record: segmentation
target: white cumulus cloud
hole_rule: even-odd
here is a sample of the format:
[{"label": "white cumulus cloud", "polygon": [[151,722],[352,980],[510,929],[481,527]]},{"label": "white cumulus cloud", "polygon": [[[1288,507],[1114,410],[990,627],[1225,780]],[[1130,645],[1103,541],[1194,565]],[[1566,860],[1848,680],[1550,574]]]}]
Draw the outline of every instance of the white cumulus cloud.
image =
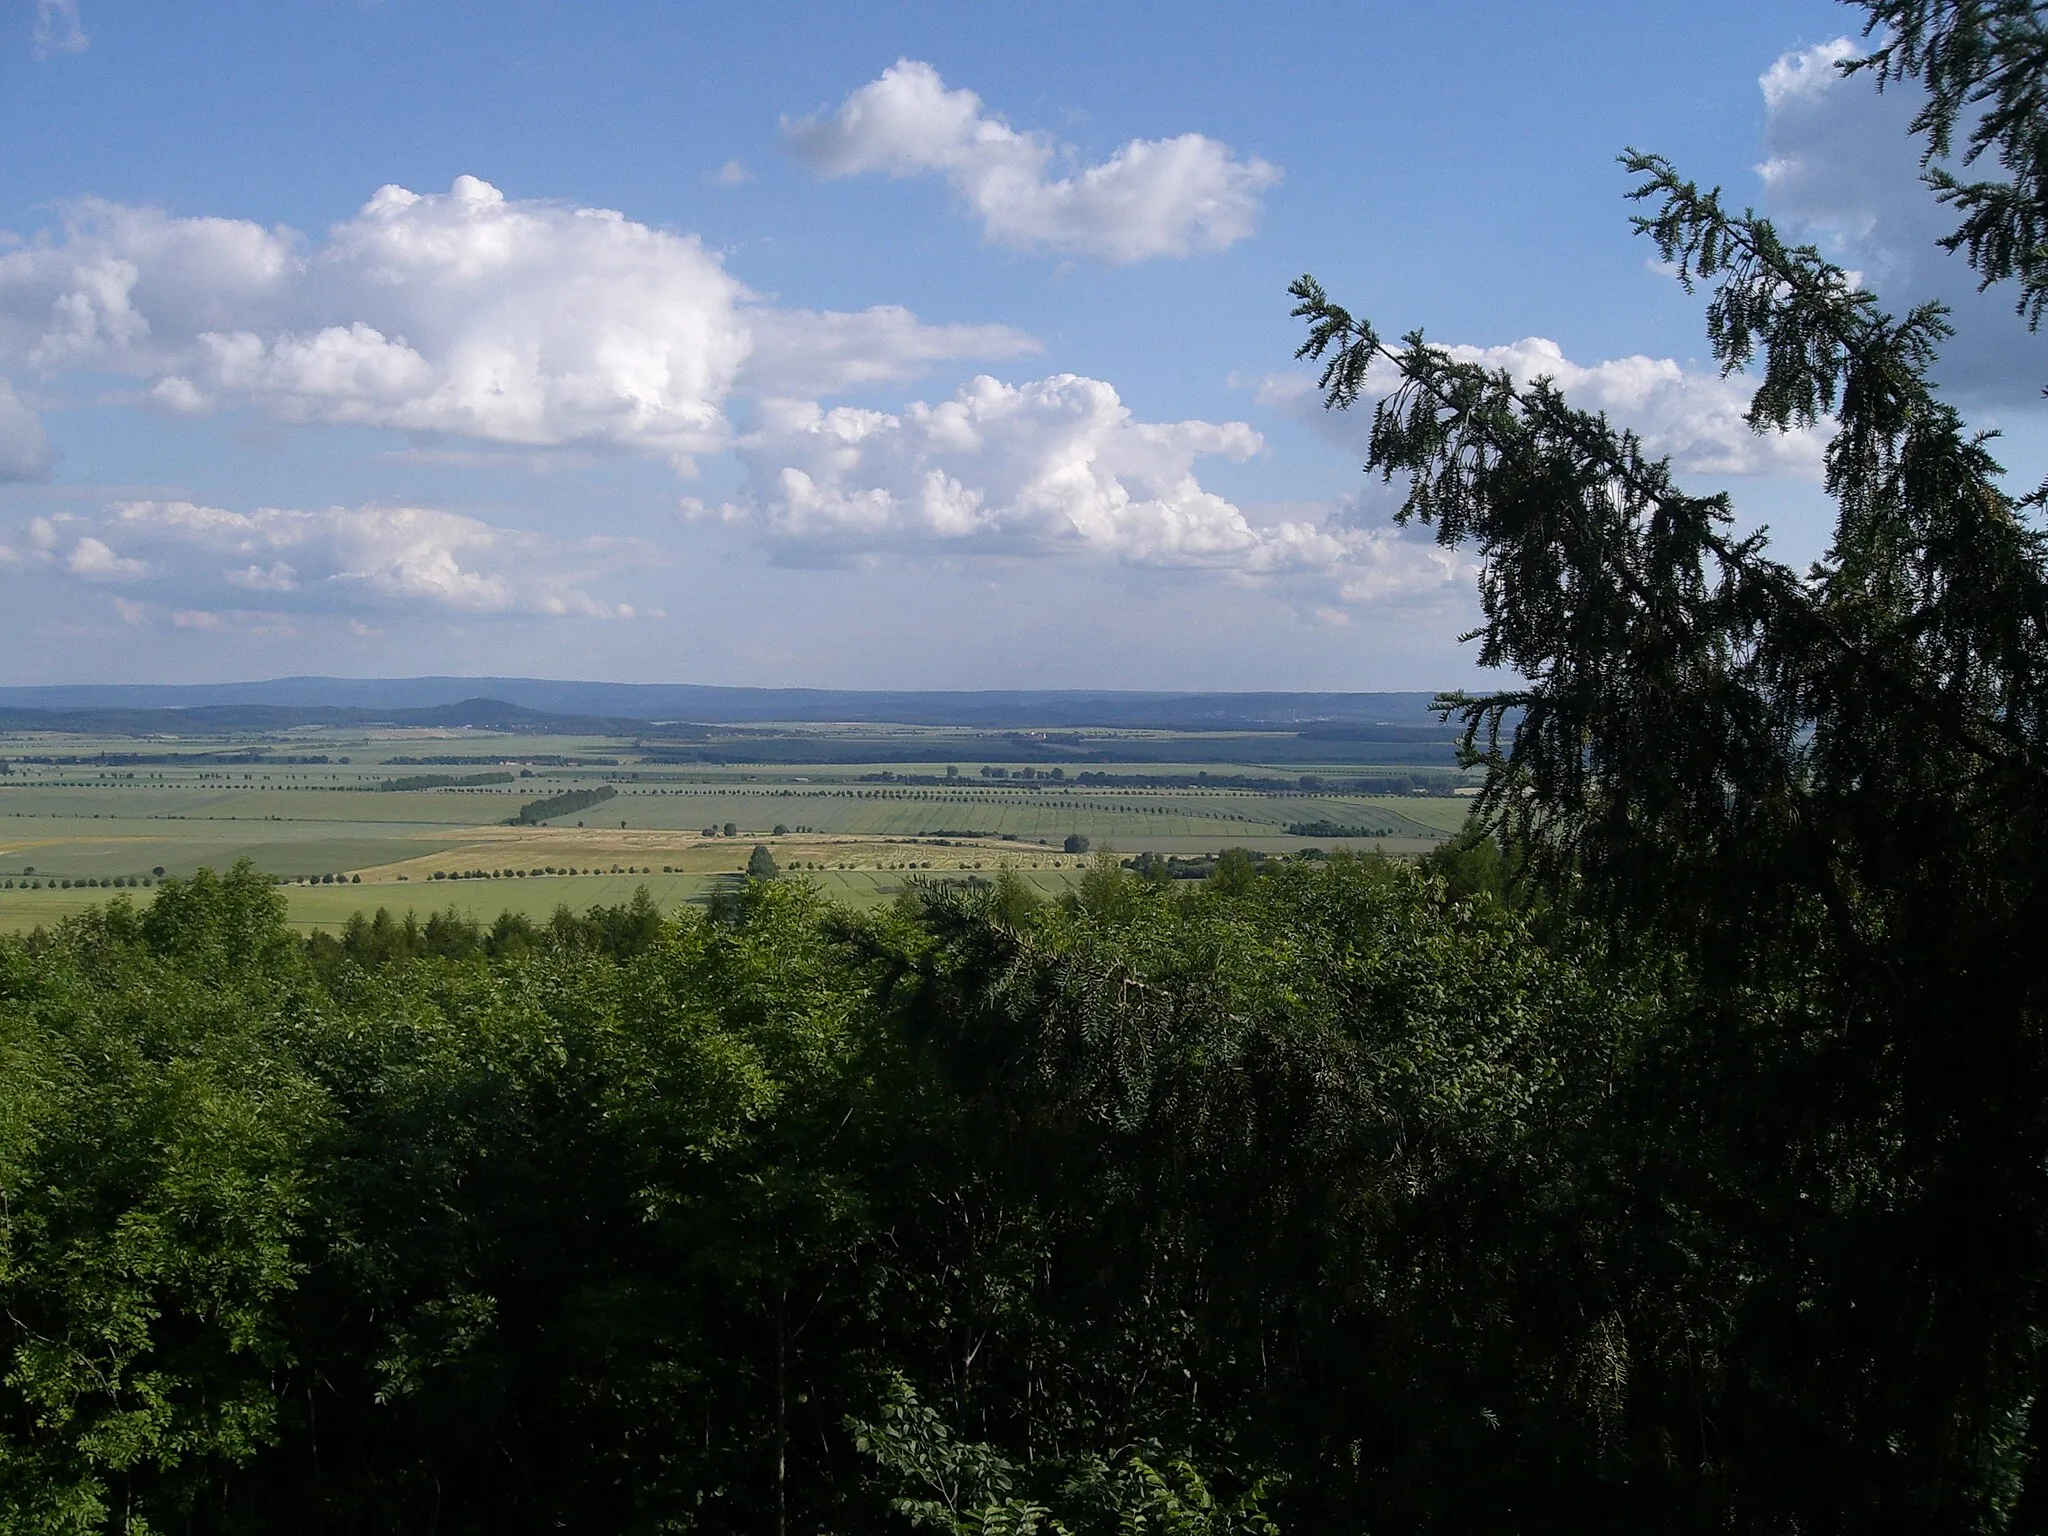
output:
[{"label": "white cumulus cloud", "polygon": [[288,230],[266,229],[250,222],[206,217],[174,218],[158,210],[87,199],[66,206],[62,231],[0,250],[0,355],[46,373],[82,365],[146,374],[166,372],[191,353],[196,337],[230,326],[274,327],[285,323],[290,296],[305,272],[300,240]]},{"label": "white cumulus cloud", "polygon": [[1336,601],[1357,603],[1409,597],[1471,579],[1469,561],[1393,529],[1359,529],[1349,507],[1285,507],[1258,518],[1201,483],[1195,469],[1202,458],[1248,459],[1262,448],[1260,435],[1243,422],[1148,422],[1137,419],[1112,386],[1100,380],[1063,374],[1018,385],[978,376],[947,399],[888,412],[784,400],[765,404],[761,426],[735,445],[748,473],[748,494],[719,510],[726,520],[755,527],[779,546],[818,555],[883,552],[920,556],[1089,554],[1137,567],[1206,571],[1237,579],[1307,581]]},{"label": "white cumulus cloud", "polygon": [[1427,531],[1383,526],[1350,534],[1345,564],[1337,571],[1339,601],[1352,605],[1370,605],[1443,594],[1450,590],[1470,591],[1479,573],[1479,562],[1463,550],[1438,544]]},{"label": "white cumulus cloud", "polygon": [[132,580],[147,574],[147,562],[120,556],[106,543],[96,537],[86,536],[77,541],[65,563],[71,574],[97,580]]},{"label": "white cumulus cloud", "polygon": [[943,175],[980,221],[987,240],[1005,245],[1123,263],[1223,249],[1252,234],[1264,193],[1280,181],[1280,170],[1259,158],[1239,159],[1225,145],[1198,133],[1125,143],[1103,162],[1056,174],[1073,158],[1044,133],[1017,130],[986,111],[970,89],[949,90],[931,64],[905,59],[850,95],[836,112],[784,124],[795,157],[822,176],[838,177],[877,171],[900,177],[931,173]]},{"label": "white cumulus cloud", "polygon": [[765,405],[761,427],[736,445],[754,486],[753,512],[778,537],[829,542],[882,543],[904,540],[1006,540],[1029,546],[1079,544],[1147,563],[1188,563],[1243,554],[1260,542],[1237,508],[1199,486],[1192,465],[1205,454],[1246,458],[1260,447],[1258,435],[1242,423],[1138,423],[1108,383],[1059,374],[1017,387],[981,375],[939,404],[913,402],[898,414],[785,400]]},{"label": "white cumulus cloud", "polygon": [[298,590],[297,569],[287,562],[280,560],[266,566],[253,562],[239,570],[231,569],[224,572],[224,578],[229,584],[256,591],[289,592]]},{"label": "white cumulus cloud", "polygon": [[62,230],[0,251],[0,361],[50,374],[91,368],[141,378],[149,403],[183,415],[246,404],[283,421],[362,425],[541,448],[621,448],[685,461],[727,444],[726,402],[751,366],[749,387],[820,395],[875,380],[908,378],[942,358],[1014,355],[1032,342],[1006,326],[927,326],[901,307],[848,315],[781,309],[759,302],[695,237],[652,228],[612,211],[512,198],[468,175],[445,193],[424,195],[389,185],[319,242],[239,220],[175,217],[158,210],[90,200],[67,206]]},{"label": "white cumulus cloud", "polygon": [[304,267],[304,310],[329,322],[277,330],[223,329],[203,332],[194,384],[207,392],[254,399],[287,420],[340,421],[535,445],[612,444],[683,456],[717,449],[724,437],[721,403],[749,347],[737,310],[744,290],[694,238],[657,231],[607,211],[513,202],[474,177],[460,177],[448,193],[426,196],[387,186],[313,254]]},{"label": "white cumulus cloud", "polygon": [[[1446,349],[1456,359],[1506,371],[1522,385],[1547,375],[1578,408],[1606,413],[1615,424],[1637,432],[1652,457],[1671,457],[1676,470],[1692,474],[1819,476],[1828,433],[1824,427],[1805,432],[1758,434],[1744,420],[1754,386],[1741,376],[1723,377],[1711,369],[1687,368],[1676,361],[1637,355],[1584,365],[1573,362],[1553,340],[1533,336],[1506,345],[1483,348],[1460,344]],[[1367,403],[1343,413],[1326,411],[1312,375],[1292,372],[1266,376],[1255,397],[1359,455],[1364,454],[1372,413]],[[1373,394],[1390,394],[1400,381],[1391,365],[1381,361],[1368,379]]]}]

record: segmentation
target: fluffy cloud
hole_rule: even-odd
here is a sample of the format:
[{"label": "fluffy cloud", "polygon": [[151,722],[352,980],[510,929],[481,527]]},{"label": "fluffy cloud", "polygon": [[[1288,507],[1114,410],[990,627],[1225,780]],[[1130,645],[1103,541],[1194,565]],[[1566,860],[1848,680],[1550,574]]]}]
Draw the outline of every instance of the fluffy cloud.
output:
[{"label": "fluffy cloud", "polygon": [[[1669,456],[1679,471],[1707,475],[1781,475],[1809,478],[1819,476],[1827,434],[1822,430],[1760,436],[1743,420],[1753,387],[1742,379],[1684,367],[1675,361],[1637,355],[1584,366],[1570,361],[1554,341],[1533,336],[1504,346],[1481,348],[1463,345],[1447,348],[1458,359],[1506,370],[1522,384],[1546,375],[1580,408],[1604,412],[1618,425],[1637,431],[1652,456]],[[1324,410],[1313,376],[1288,372],[1263,379],[1256,398],[1362,456],[1372,419],[1369,407],[1338,414]],[[1378,394],[1390,393],[1399,381],[1390,364],[1380,363],[1370,379]]]},{"label": "fluffy cloud", "polygon": [[43,479],[50,467],[50,449],[42,424],[33,410],[20,399],[10,381],[0,377],[0,482]]},{"label": "fluffy cloud", "polygon": [[923,540],[1003,542],[1022,548],[1076,543],[1145,563],[1193,563],[1242,557],[1260,541],[1235,506],[1199,487],[1193,461],[1207,454],[1244,459],[1259,449],[1259,436],[1242,423],[1137,423],[1108,383],[1062,374],[1017,387],[980,375],[938,405],[916,401],[897,414],[784,400],[764,407],[762,426],[737,444],[755,490],[752,510],[776,537],[825,543],[879,544]]},{"label": "fluffy cloud", "polygon": [[622,565],[646,565],[655,553],[636,541],[609,539],[560,540],[497,527],[452,511],[413,507],[338,507],[314,511],[270,508],[241,512],[188,502],[140,501],[118,505],[100,517],[35,518],[0,565],[18,571],[64,572],[90,581],[142,583],[175,608],[214,612],[219,597],[255,592],[309,609],[400,607],[478,614],[520,613],[550,616],[633,617],[631,606],[603,602],[585,590],[592,578]]},{"label": "fluffy cloud", "polygon": [[2038,342],[2013,314],[2011,288],[1981,294],[1964,257],[1943,251],[1937,243],[1957,222],[1920,181],[1920,142],[1909,135],[1908,124],[1923,100],[1914,82],[1895,83],[1880,95],[1866,76],[1843,77],[1836,65],[1862,51],[1850,39],[1842,38],[1780,56],[1759,79],[1765,106],[1764,160],[1758,165],[1767,213],[1856,273],[1897,313],[1930,297],[1949,303],[1958,334],[1945,349],[1940,375],[1951,386],[2015,403],[2033,403],[2042,382]]},{"label": "fluffy cloud", "polygon": [[1426,530],[1382,526],[1364,531],[1350,531],[1346,559],[1338,572],[1337,597],[1347,605],[1373,605],[1471,591],[1480,571],[1479,562],[1464,551],[1439,545]]},{"label": "fluffy cloud", "polygon": [[721,509],[726,520],[752,525],[786,548],[824,556],[871,552],[1038,555],[1070,550],[1144,567],[1206,570],[1240,578],[1307,578],[1347,601],[1371,601],[1431,590],[1469,575],[1455,556],[1381,528],[1368,532],[1351,526],[1347,508],[1289,508],[1260,520],[1200,483],[1194,467],[1204,457],[1245,460],[1262,448],[1260,436],[1244,423],[1138,421],[1107,382],[1066,374],[1015,386],[981,375],[939,403],[914,402],[898,414],[783,400],[764,407],[762,425],[736,445],[749,474],[749,494]]},{"label": "fluffy cloud", "polygon": [[146,574],[148,567],[144,561],[118,556],[109,545],[96,537],[87,536],[79,539],[73,546],[64,565],[72,574],[95,580],[134,580]]},{"label": "fluffy cloud", "polygon": [[1102,162],[1056,178],[1054,163],[1072,157],[1042,133],[1021,131],[984,112],[980,98],[969,89],[949,90],[931,64],[904,59],[849,96],[835,113],[784,124],[792,153],[820,175],[836,177],[879,171],[898,177],[940,173],[973,210],[988,240],[1022,249],[1087,256],[1118,263],[1225,248],[1253,233],[1263,193],[1281,180],[1278,169],[1259,158],[1237,159],[1225,146],[1196,132],[1159,140],[1131,140]]},{"label": "fluffy cloud", "polygon": [[68,207],[62,233],[0,252],[0,358],[48,373],[81,369],[122,372],[146,380],[149,401],[172,412],[202,413],[222,404],[249,404],[282,421],[356,424],[538,447],[613,447],[686,459],[726,445],[725,401],[750,365],[772,388],[824,395],[853,383],[910,377],[935,359],[1016,353],[1030,340],[1003,326],[928,327],[899,307],[848,315],[780,311],[758,303],[694,237],[654,229],[610,211],[508,199],[485,182],[463,176],[443,195],[387,187],[315,245],[287,230],[89,200]]},{"label": "fluffy cloud", "polygon": [[46,373],[85,365],[141,374],[165,373],[191,354],[199,336],[236,325],[273,327],[283,324],[291,290],[305,273],[298,239],[286,230],[267,230],[249,222],[212,218],[172,218],[161,212],[91,199],[66,207],[63,234],[0,250],[0,355]]}]

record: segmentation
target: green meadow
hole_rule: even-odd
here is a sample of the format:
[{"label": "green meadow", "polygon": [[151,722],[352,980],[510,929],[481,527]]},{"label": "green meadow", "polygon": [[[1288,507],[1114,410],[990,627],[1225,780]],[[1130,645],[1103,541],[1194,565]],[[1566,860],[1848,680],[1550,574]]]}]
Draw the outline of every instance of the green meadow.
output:
[{"label": "green meadow", "polygon": [[[1402,855],[1423,852],[1459,829],[1469,805],[1460,776],[1448,770],[1413,770],[1431,793],[1359,794],[1387,771],[1368,763],[1249,760],[1256,738],[1238,740],[1244,758],[1172,760],[1170,733],[1142,733],[1143,761],[1102,760],[1140,733],[1108,733],[1095,755],[1060,770],[974,760],[773,765],[676,762],[627,738],[530,736],[480,730],[309,730],[184,740],[27,733],[0,739],[0,930],[44,925],[132,886],[142,900],[154,879],[247,860],[286,884],[294,920],[307,928],[339,926],[358,910],[548,913],[626,900],[643,883],[662,904],[703,901],[738,874],[757,841],[836,898],[859,906],[892,898],[913,873],[990,873],[1007,866],[1050,890],[1077,877],[1081,861],[1064,850],[1070,837],[1125,855],[1199,856],[1237,845],[1276,855],[1347,845]],[[508,828],[523,805],[570,789],[614,788],[613,797],[533,828]],[[898,726],[871,744],[891,753],[951,741],[948,732]],[[511,783],[396,790],[391,781],[435,774],[458,778],[510,772]],[[1305,824],[1371,835],[1300,837],[1288,830]],[[788,738],[832,740],[833,727],[803,727]]]}]

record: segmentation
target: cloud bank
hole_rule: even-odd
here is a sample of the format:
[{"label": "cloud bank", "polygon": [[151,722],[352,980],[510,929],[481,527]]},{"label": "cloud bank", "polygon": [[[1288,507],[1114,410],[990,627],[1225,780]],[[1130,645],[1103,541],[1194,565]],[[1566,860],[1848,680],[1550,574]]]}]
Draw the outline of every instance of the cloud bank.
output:
[{"label": "cloud bank", "polygon": [[[1304,581],[1334,602],[1354,602],[1424,594],[1470,577],[1469,565],[1454,554],[1383,528],[1367,531],[1351,525],[1350,509],[1315,505],[1260,519],[1200,483],[1194,467],[1204,457],[1243,461],[1262,451],[1262,437],[1245,422],[1140,421],[1105,381],[1062,373],[1019,385],[980,375],[939,403],[914,402],[895,413],[790,401],[765,408],[761,425],[735,445],[748,474],[747,491],[715,514],[749,528],[796,558],[829,559],[876,555],[1045,557],[1063,554],[1112,560],[1130,567],[1218,573],[1235,579]],[[697,516],[713,510],[690,502]]]},{"label": "cloud bank", "polygon": [[[652,228],[611,211],[513,199],[467,176],[440,195],[387,187],[316,242],[287,229],[90,200],[66,208],[61,230],[0,250],[0,363],[50,378],[135,380],[125,399],[177,415],[245,408],[283,422],[375,427],[478,446],[428,442],[404,451],[440,462],[517,461],[537,450],[623,450],[677,461],[732,450],[745,482],[721,512],[781,553],[833,558],[882,550],[1013,555],[1079,551],[1135,566],[1218,571],[1245,578],[1344,571],[1373,551],[1370,540],[1316,516],[1256,519],[1198,479],[1199,459],[1245,460],[1261,448],[1244,422],[1139,421],[1108,382],[1064,374],[1014,385],[980,374],[947,399],[885,411],[829,404],[836,393],[902,383],[949,359],[1021,356],[1038,343],[1007,325],[931,325],[899,305],[836,313],[762,303],[694,238]],[[180,611],[213,611],[226,589],[296,605],[400,602],[456,611],[605,614],[579,571],[604,567],[596,545],[552,543],[430,507],[231,511],[164,499],[6,544],[8,568],[163,590]],[[51,454],[39,421],[9,385],[0,387],[0,474],[22,479],[47,473]]]},{"label": "cloud bank", "polygon": [[1218,455],[1242,461],[1259,450],[1260,436],[1244,423],[1138,423],[1110,385],[1098,380],[1060,375],[1018,386],[980,375],[939,404],[912,402],[898,414],[789,401],[764,410],[762,426],[736,444],[754,491],[744,508],[779,538],[866,545],[922,540],[1000,542],[1022,549],[1067,545],[1097,549],[1142,563],[1181,564],[1243,557],[1259,542],[1236,507],[1200,487],[1192,471],[1197,457]]},{"label": "cloud bank", "polygon": [[931,64],[905,59],[850,95],[835,113],[784,123],[788,145],[798,160],[823,177],[843,177],[879,171],[898,177],[941,174],[980,222],[986,240],[1022,250],[1087,257],[1118,264],[1225,249],[1253,233],[1263,195],[1281,180],[1280,170],[1259,158],[1239,159],[1225,146],[1196,132],[1158,140],[1131,139],[1103,162],[1056,176],[1054,164],[1075,158],[1043,133],[1020,131],[984,111],[980,98],[968,89],[949,90]]},{"label": "cloud bank", "polygon": [[[468,175],[439,195],[388,186],[316,244],[288,230],[94,200],[68,206],[61,232],[0,251],[0,366],[50,375],[81,370],[141,379],[146,400],[167,411],[196,414],[243,405],[280,421],[368,426],[526,446],[622,449],[687,461],[727,445],[726,403],[736,390],[825,395],[858,384],[911,378],[939,359],[1015,356],[1034,342],[1005,326],[927,326],[900,306],[844,315],[764,306],[694,237],[655,229],[612,211],[513,199]],[[0,413],[0,446],[21,438]]]},{"label": "cloud bank", "polygon": [[271,610],[313,612],[375,608],[474,615],[519,614],[547,617],[632,618],[633,606],[592,596],[589,585],[606,572],[659,559],[659,553],[638,540],[595,538],[563,540],[489,524],[464,514],[424,507],[338,507],[316,510],[265,508],[242,512],[185,501],[134,501],[108,508],[100,515],[35,517],[0,544],[0,573],[62,575],[95,585],[117,585],[131,594],[123,611],[133,621],[148,610],[137,598],[168,612],[210,613],[259,593]]}]

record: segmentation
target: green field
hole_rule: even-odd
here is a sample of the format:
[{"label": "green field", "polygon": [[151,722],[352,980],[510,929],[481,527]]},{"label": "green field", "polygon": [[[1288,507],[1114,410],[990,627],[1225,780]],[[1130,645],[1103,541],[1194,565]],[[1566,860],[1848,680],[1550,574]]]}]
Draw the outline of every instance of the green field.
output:
[{"label": "green field", "polygon": [[[1144,732],[1145,761],[1125,764],[1094,758],[1053,780],[1048,773],[963,760],[952,777],[929,761],[787,766],[676,764],[628,739],[528,737],[478,730],[306,730],[271,735],[172,740],[36,734],[0,737],[0,929],[32,928],[108,898],[108,882],[186,874],[246,858],[285,882],[295,920],[309,927],[337,925],[361,909],[547,912],[623,900],[643,882],[661,903],[700,901],[740,870],[754,841],[768,841],[783,862],[827,865],[808,874],[833,896],[859,905],[890,898],[914,864],[988,873],[1006,864],[1049,886],[1075,878],[1077,861],[1058,852],[1071,835],[1123,854],[1199,855],[1238,845],[1276,854],[1347,843],[1408,855],[1431,848],[1461,826],[1468,804],[1455,773],[1437,772],[1435,794],[1344,793],[1376,771],[1371,764],[1169,760],[1170,736]],[[615,797],[538,827],[508,828],[523,804],[571,789],[613,786]],[[462,774],[512,772],[509,784],[390,791],[385,782],[427,773]],[[1296,838],[1288,826],[1317,823],[1378,833],[1364,838]],[[434,880],[435,873],[527,869],[527,878]],[[888,739],[927,747],[949,733],[892,727]],[[537,876],[542,867],[596,872]],[[1109,781],[1076,783],[1083,771]]]},{"label": "green field", "polygon": [[[486,924],[506,910],[542,921],[563,904],[580,913],[592,906],[629,903],[641,887],[662,907],[706,902],[717,890],[738,884],[736,876],[654,873],[642,876],[581,876],[539,880],[497,879],[479,881],[289,887],[284,888],[293,924],[308,930],[339,930],[355,913],[373,914],[378,908],[422,918],[449,909]],[[146,906],[153,892],[79,887],[70,890],[0,891],[0,930],[18,931],[52,924],[122,896]],[[857,908],[885,903],[897,896],[915,876],[909,872],[873,870],[791,872],[786,878],[807,880],[832,899]],[[1043,895],[1057,895],[1078,876],[1077,868],[1030,868],[1019,868],[1019,877]]]}]

